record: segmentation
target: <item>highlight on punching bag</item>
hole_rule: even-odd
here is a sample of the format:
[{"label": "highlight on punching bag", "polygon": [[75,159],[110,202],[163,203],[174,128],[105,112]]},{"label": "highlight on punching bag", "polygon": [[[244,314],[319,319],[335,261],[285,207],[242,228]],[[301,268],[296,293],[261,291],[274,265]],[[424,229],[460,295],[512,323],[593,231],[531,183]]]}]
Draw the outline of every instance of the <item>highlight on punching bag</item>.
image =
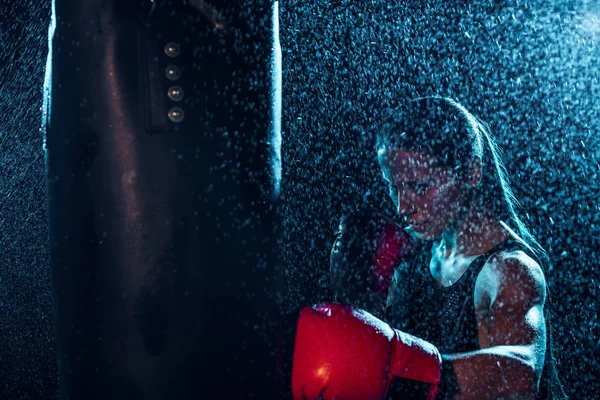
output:
[{"label": "highlight on punching bag", "polygon": [[281,60],[278,38],[278,3],[267,0],[204,1],[200,0],[54,0],[45,88],[44,117],[49,206],[51,265],[53,277],[60,392],[62,399],[198,399],[218,395],[223,398],[279,398],[287,379],[283,370],[281,317],[278,300],[283,284],[278,259],[280,224],[278,201],[281,173],[280,148]]}]

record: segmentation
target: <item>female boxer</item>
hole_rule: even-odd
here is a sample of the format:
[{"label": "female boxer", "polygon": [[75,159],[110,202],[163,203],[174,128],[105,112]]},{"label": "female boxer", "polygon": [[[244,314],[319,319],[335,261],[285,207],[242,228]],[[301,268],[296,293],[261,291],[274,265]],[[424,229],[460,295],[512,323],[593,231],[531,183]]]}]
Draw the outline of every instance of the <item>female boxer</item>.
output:
[{"label": "female boxer", "polygon": [[410,292],[413,302],[393,306],[407,321],[403,328],[408,332],[435,345],[442,355],[442,386],[444,398],[477,399],[522,398],[565,398],[556,376],[553,359],[547,288],[543,270],[549,263],[548,256],[516,213],[516,201],[510,188],[498,147],[486,125],[452,99],[430,96],[412,101],[392,113],[378,132],[378,159],[391,196],[400,215],[415,238],[430,243],[430,250],[417,256],[410,272],[411,281],[402,289]]}]

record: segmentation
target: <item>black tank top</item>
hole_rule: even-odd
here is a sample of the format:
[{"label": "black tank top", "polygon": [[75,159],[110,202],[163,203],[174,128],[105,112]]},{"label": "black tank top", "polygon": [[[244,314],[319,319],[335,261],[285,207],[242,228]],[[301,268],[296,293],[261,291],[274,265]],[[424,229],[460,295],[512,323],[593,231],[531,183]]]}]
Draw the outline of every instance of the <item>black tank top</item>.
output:
[{"label": "black tank top", "polygon": [[[473,260],[465,272],[455,283],[448,287],[440,286],[430,272],[429,265],[431,254],[425,247],[418,249],[418,256],[397,274],[398,296],[393,305],[391,316],[391,326],[426,340],[435,345],[443,355],[479,350],[478,330],[474,306],[474,292],[476,280],[484,265],[492,255],[500,251],[514,251],[521,250],[538,262],[541,262],[528,247],[513,238],[509,238]],[[427,386],[414,383],[408,384],[396,379],[393,385],[397,394],[389,393],[390,398],[424,398]],[[552,360],[546,359],[538,399],[549,398],[547,392],[547,370]],[[413,396],[405,397],[411,392]]]},{"label": "black tank top", "polygon": [[411,274],[413,280],[409,286],[412,309],[409,316],[407,329],[411,333],[435,344],[442,354],[448,354],[466,352],[479,349],[478,332],[474,306],[474,292],[476,279],[487,261],[493,254],[503,250],[524,249],[514,239],[508,239],[473,260],[461,277],[453,285],[446,287],[440,286],[431,273],[429,267],[430,253],[426,251],[420,254],[412,265],[413,270]]}]

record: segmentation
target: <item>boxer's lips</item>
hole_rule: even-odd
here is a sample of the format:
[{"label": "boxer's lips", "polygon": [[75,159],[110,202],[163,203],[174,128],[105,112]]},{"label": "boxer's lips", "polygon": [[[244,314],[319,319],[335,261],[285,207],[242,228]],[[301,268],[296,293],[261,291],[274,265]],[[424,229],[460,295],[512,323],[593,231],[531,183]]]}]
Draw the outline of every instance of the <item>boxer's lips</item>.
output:
[{"label": "boxer's lips", "polygon": [[425,222],[417,223],[409,223],[409,225],[410,229],[414,231],[419,233],[425,231],[427,227],[428,223],[429,222],[423,221]]}]

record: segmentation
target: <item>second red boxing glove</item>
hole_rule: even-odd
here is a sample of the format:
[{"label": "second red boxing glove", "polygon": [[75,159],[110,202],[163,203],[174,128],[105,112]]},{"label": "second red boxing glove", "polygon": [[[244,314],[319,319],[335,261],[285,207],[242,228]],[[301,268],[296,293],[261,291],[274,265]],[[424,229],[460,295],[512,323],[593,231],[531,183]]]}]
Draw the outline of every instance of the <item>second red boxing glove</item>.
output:
[{"label": "second red boxing glove", "polygon": [[370,400],[383,399],[386,395],[393,377],[396,376],[431,384],[428,399],[435,399],[441,375],[441,355],[434,345],[411,335],[393,329],[387,324],[365,311],[344,305],[336,304],[322,304],[312,307],[305,307],[301,311],[297,326],[292,373],[292,391],[294,400],[331,400],[335,399],[354,400]]},{"label": "second red boxing glove", "polygon": [[[403,262],[409,259],[414,253],[414,242],[411,236],[393,221],[380,213],[370,209],[360,209],[343,217],[336,234],[336,238],[331,252],[330,269],[332,285],[338,299],[346,304],[359,305],[362,309],[367,304],[374,302],[366,300],[371,293],[378,293],[383,295],[383,306],[389,289],[395,269]],[[369,310],[379,308],[379,305],[369,305]]]}]

